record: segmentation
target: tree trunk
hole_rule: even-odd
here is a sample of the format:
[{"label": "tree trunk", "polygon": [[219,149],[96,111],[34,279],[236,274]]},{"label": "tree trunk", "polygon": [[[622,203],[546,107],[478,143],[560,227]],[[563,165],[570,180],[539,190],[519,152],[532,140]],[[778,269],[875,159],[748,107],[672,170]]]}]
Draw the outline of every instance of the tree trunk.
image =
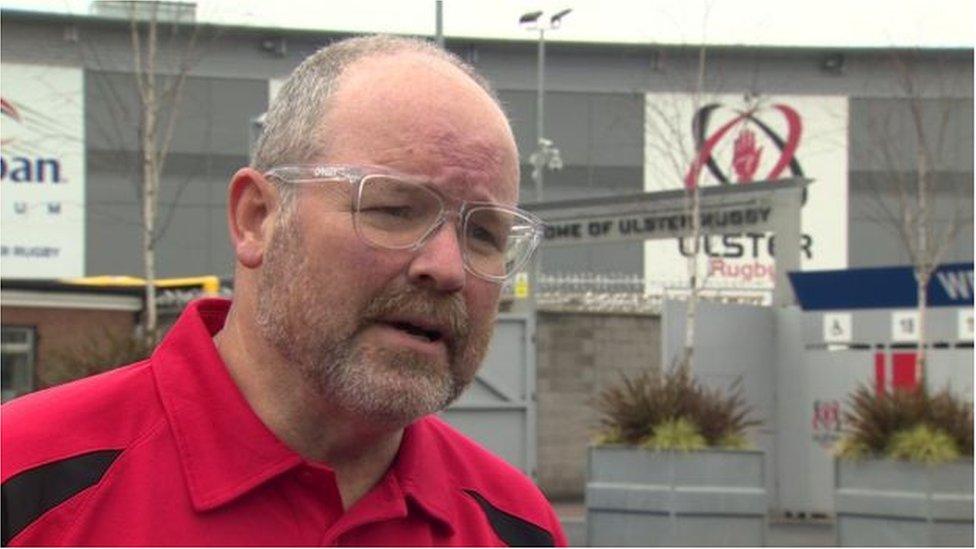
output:
[{"label": "tree trunk", "polygon": [[927,305],[927,288],[930,277],[930,273],[916,272],[917,288],[918,324],[918,336],[915,369],[915,378],[920,387],[925,387],[925,368],[927,360],[927,351],[926,347],[927,339],[927,325],[926,321]]},{"label": "tree trunk", "polygon": [[[701,166],[694,166],[694,179],[690,183],[690,212],[692,224],[691,237],[693,244],[693,252],[688,259],[689,294],[686,309],[684,349],[681,366],[690,373],[693,369],[696,320],[700,281],[699,277],[698,258],[701,248],[700,197]],[[699,49],[697,79],[693,107],[693,111],[696,116],[701,105],[701,99],[704,89],[706,50],[703,44]],[[696,149],[693,163],[700,162],[699,153]]]},{"label": "tree trunk", "polygon": [[[156,276],[154,247],[155,243],[155,225],[157,201],[158,177],[155,159],[156,114],[154,108],[148,108],[144,110],[142,167],[143,185],[143,230],[142,239],[144,262],[145,293],[146,297],[145,336],[150,343],[155,343],[157,328],[156,287],[155,282]],[[154,91],[150,88],[149,93],[151,97]]]},{"label": "tree trunk", "polygon": [[[144,121],[142,137],[143,211],[143,236],[144,276],[146,283],[146,299],[145,336],[150,344],[154,344],[157,336],[156,280],[155,257],[155,228],[159,171],[158,127],[158,102],[156,82],[156,23],[154,11],[152,20],[148,26],[146,44],[147,54],[142,74],[137,73],[142,92],[142,116]],[[138,33],[137,27],[133,26],[133,32]],[[134,39],[138,41],[138,34],[134,34]]]},{"label": "tree trunk", "polygon": [[699,277],[698,258],[701,246],[700,203],[700,191],[697,180],[691,192],[691,209],[692,225],[691,238],[693,242],[693,252],[688,258],[689,294],[686,309],[686,319],[684,349],[681,365],[691,371],[693,367],[696,319],[699,296]]},{"label": "tree trunk", "polygon": [[[918,325],[918,349],[916,354],[915,377],[920,386],[924,386],[924,381],[926,357],[926,328],[927,286],[935,266],[932,262],[932,255],[929,249],[928,235],[930,220],[929,206],[927,201],[928,193],[929,163],[922,134],[918,136],[919,141],[916,146],[917,170],[918,177],[917,186],[917,193],[918,214],[916,218],[917,249],[914,260],[917,286]],[[916,127],[921,128],[922,121],[921,115],[914,110]]]},{"label": "tree trunk", "polygon": [[[174,76],[162,77],[157,70],[159,65],[165,63],[168,56],[158,59],[159,45],[159,2],[129,2],[129,38],[132,51],[134,83],[139,96],[139,135],[140,197],[142,201],[141,224],[141,241],[146,302],[141,327],[147,343],[155,344],[159,333],[156,297],[156,280],[155,245],[169,221],[158,222],[158,197],[162,174],[172,138],[183,86],[193,62],[194,51],[199,27],[195,27],[179,56]],[[179,24],[174,22],[170,38],[176,36]],[[148,15],[142,12],[145,7],[151,8]],[[171,40],[166,46],[174,45]],[[173,74],[172,70],[162,72]]]}]

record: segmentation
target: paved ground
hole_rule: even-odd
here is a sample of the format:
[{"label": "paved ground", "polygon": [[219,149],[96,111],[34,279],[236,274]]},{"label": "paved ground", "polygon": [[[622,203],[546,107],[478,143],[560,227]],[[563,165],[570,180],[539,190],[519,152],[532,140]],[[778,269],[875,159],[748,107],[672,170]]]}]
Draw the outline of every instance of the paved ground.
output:
[{"label": "paved ground", "polygon": [[[827,547],[836,545],[835,536],[835,526],[832,520],[809,520],[770,518],[766,539],[766,546],[775,547]],[[555,502],[554,506],[557,513],[560,517],[571,546],[582,547],[585,542],[585,509],[582,502]]]}]

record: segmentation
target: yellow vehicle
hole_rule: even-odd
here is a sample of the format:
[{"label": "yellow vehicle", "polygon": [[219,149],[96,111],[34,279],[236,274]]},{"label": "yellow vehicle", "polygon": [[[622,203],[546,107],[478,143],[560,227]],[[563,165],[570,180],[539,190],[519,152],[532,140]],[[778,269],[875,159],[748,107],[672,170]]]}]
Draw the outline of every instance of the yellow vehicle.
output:
[{"label": "yellow vehicle", "polygon": [[[212,275],[205,275],[193,277],[164,278],[156,279],[155,284],[156,288],[176,288],[199,287],[205,295],[219,295],[221,285],[219,277]],[[61,282],[81,285],[105,287],[142,287],[146,285],[145,279],[131,276],[102,275],[95,276],[65,279]]]}]

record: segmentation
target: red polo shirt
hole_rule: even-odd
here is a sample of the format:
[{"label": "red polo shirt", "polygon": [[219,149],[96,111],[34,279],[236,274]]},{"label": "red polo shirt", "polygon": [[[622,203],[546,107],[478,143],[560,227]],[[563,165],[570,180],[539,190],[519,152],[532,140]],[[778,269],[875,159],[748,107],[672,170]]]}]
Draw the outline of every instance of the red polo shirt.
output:
[{"label": "red polo shirt", "polygon": [[229,375],[211,339],[222,326],[230,304],[224,300],[200,300],[189,306],[150,359],[85,380],[20,397],[2,407],[2,459],[3,541],[5,545],[195,545],[266,546],[565,545],[566,541],[553,509],[529,479],[434,416],[427,416],[407,427],[393,465],[375,487],[344,513],[333,472],[327,465],[310,461],[285,446],[255,415]]}]

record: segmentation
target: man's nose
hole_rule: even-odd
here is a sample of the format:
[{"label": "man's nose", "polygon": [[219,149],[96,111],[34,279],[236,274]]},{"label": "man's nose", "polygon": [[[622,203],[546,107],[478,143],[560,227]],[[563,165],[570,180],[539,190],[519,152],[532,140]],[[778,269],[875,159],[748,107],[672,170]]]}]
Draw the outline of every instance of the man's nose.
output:
[{"label": "man's nose", "polygon": [[415,254],[409,265],[407,274],[409,279],[412,283],[438,291],[447,293],[460,291],[464,287],[466,274],[463,262],[463,253],[455,224],[446,220],[435,231]]}]

